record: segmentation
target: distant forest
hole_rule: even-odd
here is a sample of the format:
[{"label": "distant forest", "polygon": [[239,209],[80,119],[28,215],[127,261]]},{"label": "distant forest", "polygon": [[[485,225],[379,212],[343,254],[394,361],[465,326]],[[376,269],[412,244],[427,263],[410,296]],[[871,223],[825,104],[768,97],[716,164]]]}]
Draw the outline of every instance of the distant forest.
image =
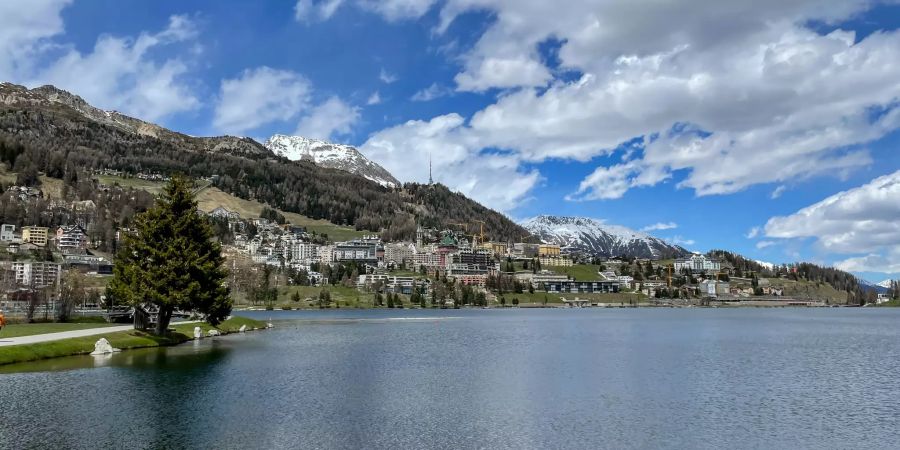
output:
[{"label": "distant forest", "polygon": [[161,139],[132,132],[96,122],[67,107],[55,104],[51,106],[3,107],[0,111],[0,159],[16,172],[36,175],[40,171],[53,178],[75,177],[75,173],[99,169],[111,169],[134,173],[184,174],[194,177],[214,177],[216,187],[240,198],[259,201],[281,210],[298,213],[314,219],[325,219],[340,225],[351,225],[360,230],[380,231],[386,239],[413,238],[417,226],[442,227],[452,223],[484,221],[484,234],[493,239],[510,239],[528,234],[522,228],[504,216],[440,185],[405,184],[402,188],[389,189],[356,175],[334,169],[321,168],[308,161],[292,161],[272,155],[263,148],[256,152],[247,152],[247,146],[262,146],[254,141],[233,139],[240,144],[230,151],[227,145],[215,145],[215,150],[205,151],[190,140]]}]

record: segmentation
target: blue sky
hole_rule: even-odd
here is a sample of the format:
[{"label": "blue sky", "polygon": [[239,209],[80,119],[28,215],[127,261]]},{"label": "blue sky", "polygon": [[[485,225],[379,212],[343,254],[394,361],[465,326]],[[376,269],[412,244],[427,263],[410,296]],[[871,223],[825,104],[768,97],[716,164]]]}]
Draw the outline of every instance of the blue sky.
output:
[{"label": "blue sky", "polygon": [[78,94],[99,107],[119,110],[194,135],[239,134],[262,140],[275,133],[299,134],[353,144],[404,181],[426,181],[428,158],[434,160],[435,179],[517,219],[543,214],[588,216],[639,229],[699,251],[722,247],[774,263],[802,260],[835,265],[875,281],[900,275],[900,124],[900,31],[900,6],[889,3],[803,0],[718,2],[709,0],[647,3],[591,0],[340,0],[144,2],[44,0],[3,3],[0,9],[0,74],[1,79],[34,86],[50,82]]}]

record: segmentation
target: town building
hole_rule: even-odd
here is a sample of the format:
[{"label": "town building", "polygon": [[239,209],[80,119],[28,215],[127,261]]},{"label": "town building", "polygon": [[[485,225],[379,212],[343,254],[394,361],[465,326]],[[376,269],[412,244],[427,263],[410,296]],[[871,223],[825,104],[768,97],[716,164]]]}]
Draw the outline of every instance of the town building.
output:
[{"label": "town building", "polygon": [[565,256],[541,256],[537,259],[542,267],[566,267],[573,266],[573,260]]},{"label": "town building", "polygon": [[46,246],[48,241],[48,234],[49,230],[47,227],[27,226],[22,228],[22,241],[26,243],[31,243],[38,246]]},{"label": "town building", "polygon": [[334,248],[334,259],[341,262],[352,261],[364,263],[377,264],[378,260],[378,243],[366,240],[355,240],[352,241],[337,243]]},{"label": "town building", "polygon": [[611,281],[607,280],[597,281],[576,281],[568,280],[566,281],[550,281],[545,283],[546,289],[548,293],[615,293],[619,292],[620,286],[618,281]]},{"label": "town building", "polygon": [[561,255],[561,249],[559,245],[547,244],[540,244],[538,250],[538,255],[542,257],[557,257]]},{"label": "town building", "polygon": [[15,236],[15,225],[9,224],[3,224],[0,227],[0,241],[7,242],[14,240]]},{"label": "town building", "polygon": [[43,287],[58,283],[61,271],[60,264],[51,262],[42,262],[26,261],[24,262],[12,262],[10,267],[15,273],[15,280],[18,285],[26,286]]},{"label": "town building", "polygon": [[412,263],[415,252],[415,248],[413,244],[409,243],[389,243],[384,246],[384,262],[399,267],[404,266],[408,263]]},{"label": "town building", "polygon": [[73,226],[62,226],[57,229],[56,234],[56,245],[64,254],[71,253],[77,253],[82,252],[87,248],[88,238],[86,232],[79,226],[75,225]]},{"label": "town building", "polygon": [[291,244],[291,260],[308,264],[313,261],[317,260],[318,256],[318,250],[319,246],[315,244],[306,242],[300,242],[298,241]]},{"label": "town building", "polygon": [[704,255],[698,254],[694,254],[689,257],[676,259],[674,265],[675,271],[680,273],[685,270],[689,270],[694,273],[707,272],[718,272],[721,268],[721,264],[715,259],[708,258]]}]

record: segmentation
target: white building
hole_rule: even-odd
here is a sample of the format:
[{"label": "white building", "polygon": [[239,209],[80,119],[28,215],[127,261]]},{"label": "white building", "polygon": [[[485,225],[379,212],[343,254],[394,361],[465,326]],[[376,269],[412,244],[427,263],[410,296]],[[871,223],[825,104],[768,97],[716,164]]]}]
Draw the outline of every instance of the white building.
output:
[{"label": "white building", "polygon": [[0,241],[8,242],[13,240],[15,231],[15,225],[9,224],[2,224],[2,227],[0,227]]},{"label": "white building", "polygon": [[306,242],[293,242],[291,246],[291,257],[292,261],[304,262],[308,263],[314,261],[318,258],[318,253],[319,246],[315,244]]},{"label": "white building", "polygon": [[393,263],[397,265],[403,265],[408,262],[412,262],[415,251],[415,246],[411,243],[390,243],[385,245],[384,250],[384,259],[386,263]]},{"label": "white building", "polygon": [[13,262],[10,267],[15,273],[15,280],[17,284],[25,286],[32,286],[39,287],[48,286],[58,282],[60,277],[60,264],[49,262],[36,262],[28,261],[26,262]]},{"label": "white building", "polygon": [[323,263],[329,264],[334,261],[334,245],[323,245],[318,248],[318,262]]},{"label": "white building", "polygon": [[718,272],[722,265],[716,260],[708,258],[706,256],[698,254],[694,254],[687,258],[677,258],[674,264],[675,271],[681,273],[684,269],[688,269],[694,272]]}]

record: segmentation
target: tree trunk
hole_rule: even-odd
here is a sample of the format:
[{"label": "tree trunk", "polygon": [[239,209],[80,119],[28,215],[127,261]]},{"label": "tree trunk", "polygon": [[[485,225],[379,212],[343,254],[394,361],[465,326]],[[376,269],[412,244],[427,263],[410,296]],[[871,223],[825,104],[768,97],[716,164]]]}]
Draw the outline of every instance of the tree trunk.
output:
[{"label": "tree trunk", "polygon": [[171,320],[172,314],[172,309],[167,307],[165,308],[160,308],[157,320],[155,335],[162,335],[166,334],[169,325]]}]

